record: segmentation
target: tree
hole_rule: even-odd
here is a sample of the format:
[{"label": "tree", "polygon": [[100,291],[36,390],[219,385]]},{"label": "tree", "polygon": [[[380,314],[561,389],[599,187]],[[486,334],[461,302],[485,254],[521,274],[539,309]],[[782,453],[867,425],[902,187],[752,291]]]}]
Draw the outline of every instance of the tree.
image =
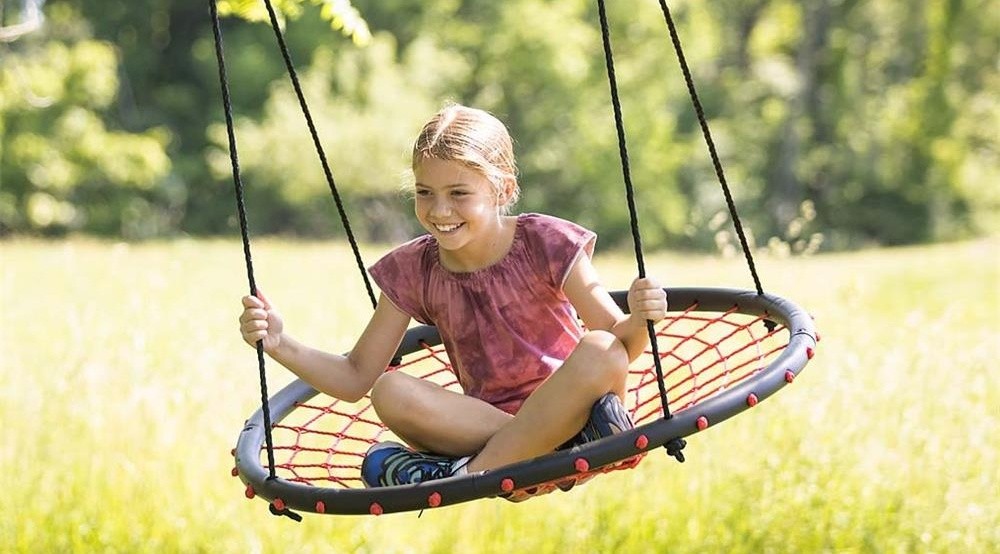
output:
[{"label": "tree", "polygon": [[171,166],[165,152],[167,133],[162,128],[133,133],[107,127],[103,115],[112,104],[118,90],[116,50],[109,44],[87,38],[87,29],[75,23],[77,15],[73,10],[61,8],[48,11],[49,22],[43,33],[22,37],[18,42],[5,45],[0,73],[0,234],[16,231],[58,233],[82,228],[134,237],[160,234],[174,225],[152,209],[153,198],[164,192],[160,187]]},{"label": "tree", "polygon": [[[1000,153],[996,136],[1000,22],[986,0],[929,0],[904,5],[890,0],[820,0],[810,3],[776,0],[674,1],[670,3],[712,133],[743,220],[762,244],[774,244],[786,251],[814,251],[818,244],[837,248],[946,239],[997,228],[1000,195],[996,191]],[[605,246],[630,241],[618,151],[594,1],[524,0],[273,0],[290,53],[300,73],[338,184],[364,238],[389,240],[411,231],[408,201],[397,192],[415,128],[447,99],[487,108],[509,124],[515,139],[524,191],[521,210],[551,212],[597,229]],[[233,203],[208,3],[167,0],[47,0],[45,29],[0,46],[0,220],[3,231],[59,232],[72,229],[133,237],[176,233],[213,234],[234,230]],[[610,2],[608,8],[632,172],[646,247],[700,248],[733,245],[725,205],[657,4]],[[300,115],[261,0],[220,0],[223,22],[230,87],[255,230],[320,235],[339,232],[322,173]],[[8,6],[0,39],[19,20]],[[86,83],[101,78],[97,92]]]}]

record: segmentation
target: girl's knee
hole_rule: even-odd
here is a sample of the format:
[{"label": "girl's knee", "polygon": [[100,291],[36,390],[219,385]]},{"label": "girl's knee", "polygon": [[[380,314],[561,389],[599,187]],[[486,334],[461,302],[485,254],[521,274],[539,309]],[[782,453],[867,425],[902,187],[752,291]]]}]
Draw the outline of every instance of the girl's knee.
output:
[{"label": "girl's knee", "polygon": [[407,405],[407,399],[413,388],[413,377],[397,371],[387,371],[378,377],[373,385],[370,393],[372,405],[378,415],[384,420],[387,415],[403,406]]},{"label": "girl's knee", "polygon": [[597,378],[603,381],[619,381],[625,378],[629,364],[628,352],[625,346],[616,336],[609,332],[598,330],[588,332],[582,337],[577,348],[587,362],[587,366],[591,367]]},{"label": "girl's knee", "polygon": [[594,355],[613,363],[621,362],[627,365],[628,361],[628,354],[624,344],[611,332],[600,330],[588,331],[581,339],[578,347],[587,348],[590,354]]}]

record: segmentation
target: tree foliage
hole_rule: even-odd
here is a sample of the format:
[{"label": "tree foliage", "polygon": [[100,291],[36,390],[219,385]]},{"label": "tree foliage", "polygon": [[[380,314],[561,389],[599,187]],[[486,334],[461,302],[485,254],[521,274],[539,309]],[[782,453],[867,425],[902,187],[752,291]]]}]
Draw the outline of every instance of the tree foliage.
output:
[{"label": "tree foliage", "polygon": [[142,236],[169,231],[170,222],[159,219],[152,203],[164,200],[159,194],[172,167],[164,149],[167,139],[166,129],[152,128],[137,133],[108,127],[105,117],[119,90],[116,50],[106,42],[89,38],[86,29],[74,24],[76,14],[70,9],[51,10],[47,34],[67,39],[33,41],[24,48],[7,48],[0,71],[0,180],[0,231],[27,230],[46,232],[84,228],[103,233]]},{"label": "tree foliage", "polygon": [[[371,36],[367,23],[357,9],[351,4],[350,0],[310,0],[311,5],[320,6],[322,18],[329,21],[332,28],[341,32],[352,39],[357,46],[364,46],[369,43]],[[252,21],[268,22],[270,18],[265,2],[259,0],[218,0],[218,10],[221,16],[234,15]],[[282,23],[288,18],[296,19],[303,13],[303,2],[299,0],[275,0],[272,4],[277,19]]]},{"label": "tree foliage", "polygon": [[[927,0],[906,4],[885,0],[772,0],[697,2],[678,0],[669,3],[737,205],[757,244],[788,252],[939,240],[998,230],[1000,153],[996,133],[1000,21],[986,0]],[[520,208],[568,217],[599,231],[605,245],[630,241],[622,175],[595,6],[590,0],[480,0],[275,0],[275,6],[334,177],[355,225],[366,239],[397,240],[415,232],[404,192],[410,144],[422,122],[448,100],[484,107],[508,123],[515,137],[524,193]],[[72,229],[137,237],[162,234],[227,232],[234,225],[231,176],[206,4],[157,0],[49,0],[44,30],[3,45],[0,73],[0,228],[5,232],[58,232]],[[657,2],[608,2],[616,69],[626,126],[630,167],[647,247],[734,248],[725,204]],[[241,163],[254,230],[324,236],[341,232],[325,179],[260,0],[220,0],[224,31]]]}]

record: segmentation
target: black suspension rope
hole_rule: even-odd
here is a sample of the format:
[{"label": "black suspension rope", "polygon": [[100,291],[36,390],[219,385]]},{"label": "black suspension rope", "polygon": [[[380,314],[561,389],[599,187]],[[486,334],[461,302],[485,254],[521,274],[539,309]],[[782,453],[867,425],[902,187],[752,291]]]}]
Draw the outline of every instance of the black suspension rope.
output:
[{"label": "black suspension rope", "polygon": [[355,259],[357,267],[362,277],[373,308],[377,306],[377,300],[366,271],[359,247],[353,232],[342,200],[338,190],[331,170],[303,92],[301,86],[274,9],[270,0],[264,0],[272,27],[302,112],[304,116],[315,148],[318,155],[329,187],[337,208]]},{"label": "black suspension rope", "polygon": [[[221,27],[217,10],[216,0],[209,0],[219,77],[227,128],[229,149],[238,214],[250,294],[256,296],[257,290],[253,268],[244,198],[244,190],[241,178],[232,113],[232,107],[225,65]],[[274,453],[271,429],[272,428],[266,378],[264,353],[262,339],[255,344],[258,364],[266,450],[270,480],[276,478]],[[272,514],[288,516],[293,519],[301,519],[299,515],[289,510],[276,510],[272,505]]]},{"label": "black suspension rope", "polygon": [[[635,254],[638,270],[638,275],[641,279],[646,275],[633,185],[631,180],[630,169],[622,112],[616,81],[611,41],[604,0],[598,0],[598,7],[607,72],[616,127],[618,143]],[[646,320],[647,327],[664,419],[672,418],[669,408],[661,361],[657,345],[656,332],[652,321]],[[684,447],[680,438],[666,444],[668,453],[681,461],[685,460],[680,450]]]},{"label": "black suspension rope", "polygon": [[694,108],[716,172],[717,178],[723,190],[727,205],[745,257],[758,294],[764,294],[748,242],[723,170],[709,127],[690,72],[672,16],[665,0],[659,1],[670,35],[687,87]]}]

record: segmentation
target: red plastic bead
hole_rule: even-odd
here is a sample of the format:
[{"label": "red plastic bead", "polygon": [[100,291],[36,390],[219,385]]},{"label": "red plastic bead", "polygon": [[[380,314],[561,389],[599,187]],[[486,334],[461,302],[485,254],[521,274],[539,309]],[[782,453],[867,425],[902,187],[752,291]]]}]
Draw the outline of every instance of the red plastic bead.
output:
[{"label": "red plastic bead", "polygon": [[514,482],[511,478],[506,478],[501,481],[501,490],[504,492],[510,492],[514,490]]},{"label": "red plastic bead", "polygon": [[234,467],[231,470],[231,475],[235,477],[239,475],[239,473],[238,468]]},{"label": "red plastic bead", "polygon": [[440,506],[442,498],[440,494],[434,491],[428,498],[428,505],[431,507],[436,507]]},{"label": "red plastic bead", "polygon": [[754,407],[759,401],[758,397],[754,393],[750,393],[752,394],[749,394],[746,400],[747,405],[751,407]]},{"label": "red plastic bead", "polygon": [[250,499],[254,498],[255,496],[255,492],[251,484],[246,487],[245,494],[245,496]]},{"label": "red plastic bead", "polygon": [[812,348],[807,348],[806,351],[807,359],[812,359],[814,355],[814,349]]},{"label": "red plastic bead", "polygon": [[586,459],[581,457],[576,459],[574,463],[574,466],[577,471],[581,473],[588,471],[590,468],[589,463]]},{"label": "red plastic bead", "polygon": [[795,378],[795,374],[791,370],[787,370],[785,373],[785,378],[786,382],[791,383],[793,382]]},{"label": "red plastic bead", "polygon": [[640,450],[645,449],[648,445],[648,437],[643,434],[637,437],[635,443],[635,447]]},{"label": "red plastic bead", "polygon": [[705,430],[709,426],[709,422],[706,416],[700,416],[696,421],[696,425],[699,430]]},{"label": "red plastic bead", "polygon": [[315,509],[316,513],[323,514],[325,513],[325,503],[322,501],[317,501],[315,505]]},{"label": "red plastic bead", "polygon": [[282,499],[278,498],[275,498],[272,502],[272,504],[276,510],[281,511],[282,511],[286,508],[285,504]]},{"label": "red plastic bead", "polygon": [[376,503],[372,503],[369,509],[369,513],[372,515],[378,516],[383,514],[383,509],[380,504]]}]

